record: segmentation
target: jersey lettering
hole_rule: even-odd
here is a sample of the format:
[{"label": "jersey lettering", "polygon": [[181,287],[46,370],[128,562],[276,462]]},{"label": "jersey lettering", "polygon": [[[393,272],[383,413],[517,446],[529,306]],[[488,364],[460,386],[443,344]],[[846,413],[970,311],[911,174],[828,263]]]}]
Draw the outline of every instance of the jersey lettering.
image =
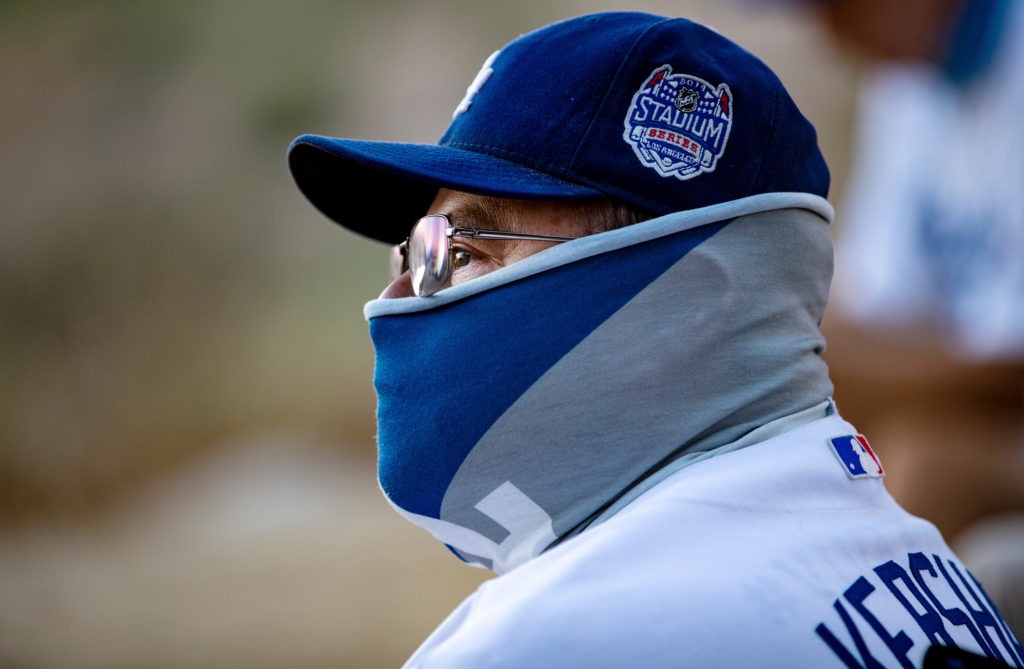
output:
[{"label": "jersey lettering", "polygon": [[877,669],[888,666],[913,667],[912,651],[933,644],[959,647],[997,659],[1015,667],[1024,667],[1024,648],[977,581],[953,561],[912,552],[903,565],[891,560],[875,567],[871,573],[858,577],[832,605],[839,621],[822,620],[816,627],[815,632],[843,664],[850,669]]}]

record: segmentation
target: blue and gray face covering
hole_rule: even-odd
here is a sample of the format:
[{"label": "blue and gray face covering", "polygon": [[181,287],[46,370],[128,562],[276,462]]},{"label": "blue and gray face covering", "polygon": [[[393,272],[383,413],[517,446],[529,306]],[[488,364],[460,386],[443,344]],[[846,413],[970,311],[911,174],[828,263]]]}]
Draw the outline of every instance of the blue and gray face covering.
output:
[{"label": "blue and gray face covering", "polygon": [[465,561],[504,573],[573,534],[677,468],[721,450],[758,426],[824,401],[831,393],[819,329],[831,278],[831,207],[820,197],[801,194],[769,194],[677,214],[561,244],[503,269],[432,296],[372,301],[364,308],[376,353],[375,386],[378,397],[379,480],[385,495],[402,515],[430,531]]}]

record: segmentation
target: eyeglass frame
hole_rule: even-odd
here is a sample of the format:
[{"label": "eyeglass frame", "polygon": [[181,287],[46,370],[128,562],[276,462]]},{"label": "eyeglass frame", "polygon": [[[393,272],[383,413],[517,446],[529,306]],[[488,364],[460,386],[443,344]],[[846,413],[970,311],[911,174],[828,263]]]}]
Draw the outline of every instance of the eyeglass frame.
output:
[{"label": "eyeglass frame", "polygon": [[[428,290],[414,281],[412,285],[414,296],[427,297],[437,293],[451,277],[453,269],[453,252],[452,237],[459,237],[490,240],[516,240],[561,242],[572,241],[578,237],[555,236],[518,232],[492,230],[454,226],[448,216],[443,214],[429,214],[417,220],[410,229],[409,236],[401,243],[393,247],[389,260],[389,280],[393,281],[411,268],[408,259],[409,242],[420,223],[426,219],[443,219],[446,223],[447,253],[443,262],[444,273],[436,288]],[[395,262],[400,258],[400,266]]]}]

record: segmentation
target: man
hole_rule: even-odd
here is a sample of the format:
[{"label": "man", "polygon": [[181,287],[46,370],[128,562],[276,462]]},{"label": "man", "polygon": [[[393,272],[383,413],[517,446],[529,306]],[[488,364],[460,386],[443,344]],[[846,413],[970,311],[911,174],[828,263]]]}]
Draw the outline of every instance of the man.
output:
[{"label": "man", "polygon": [[412,145],[304,135],[289,147],[289,164],[299,188],[321,212],[356,233],[394,245],[395,281],[365,309],[375,350],[380,484],[399,513],[438,536],[460,559],[499,573],[458,608],[409,660],[408,667],[788,667],[921,666],[928,646],[957,647],[1024,667],[1024,648],[933,526],[902,511],[882,486],[883,469],[864,438],[836,413],[819,330],[831,279],[829,177],[814,132],[773,73],[758,59],[719,34],[695,23],[641,13],[609,12],[568,19],[521,36],[487,59],[437,145]]}]

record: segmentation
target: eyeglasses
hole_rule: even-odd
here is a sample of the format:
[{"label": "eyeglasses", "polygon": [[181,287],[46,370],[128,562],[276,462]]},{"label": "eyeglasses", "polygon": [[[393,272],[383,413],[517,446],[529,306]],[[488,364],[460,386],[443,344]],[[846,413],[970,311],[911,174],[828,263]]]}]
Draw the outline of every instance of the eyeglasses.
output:
[{"label": "eyeglasses", "polygon": [[452,226],[448,218],[443,215],[429,215],[419,219],[412,228],[406,240],[393,248],[389,261],[389,280],[392,281],[407,270],[411,272],[413,293],[417,296],[430,296],[442,288],[450,278],[453,268],[452,237],[466,237],[493,240],[531,240],[561,242],[569,241],[575,238],[477,229]]}]

